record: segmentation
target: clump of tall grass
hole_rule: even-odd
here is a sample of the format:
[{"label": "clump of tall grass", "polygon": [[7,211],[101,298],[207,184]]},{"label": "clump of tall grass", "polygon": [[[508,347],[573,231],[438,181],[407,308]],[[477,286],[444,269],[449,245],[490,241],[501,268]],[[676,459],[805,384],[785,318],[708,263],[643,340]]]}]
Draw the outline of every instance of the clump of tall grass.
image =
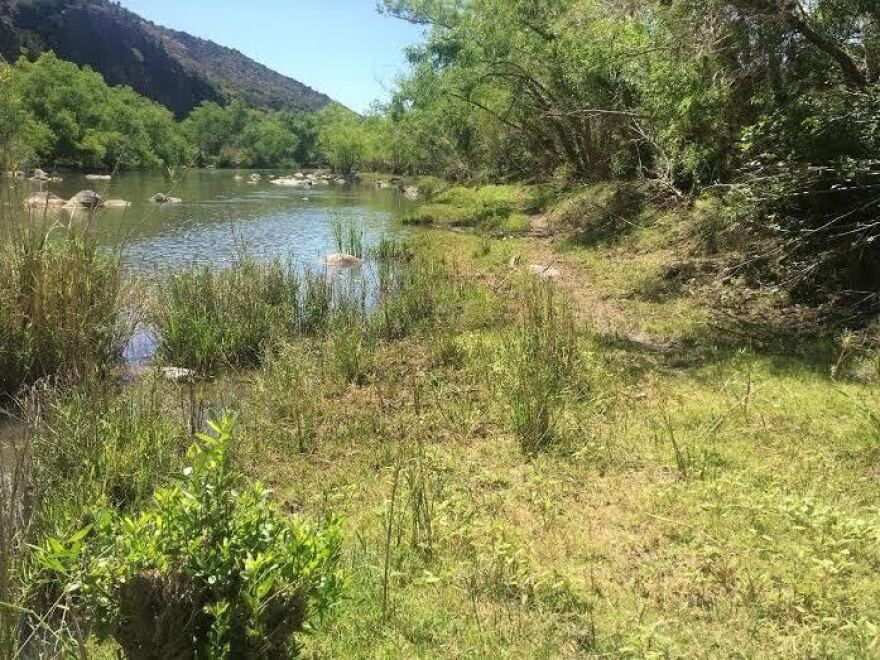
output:
[{"label": "clump of tall grass", "polygon": [[73,382],[101,373],[121,356],[131,332],[130,314],[126,310],[123,271],[119,256],[99,248],[93,234],[86,228],[40,223],[39,219],[30,219],[31,224],[8,209],[0,211],[0,227],[4,235],[0,239],[0,399],[16,396],[22,389],[45,377],[54,377]]},{"label": "clump of tall grass", "polygon": [[363,228],[350,221],[346,222],[338,220],[333,223],[332,227],[335,244],[338,252],[354,256],[362,259],[366,255],[364,233]]},{"label": "clump of tall grass", "polygon": [[573,386],[579,360],[576,330],[571,312],[564,299],[556,293],[551,284],[530,282],[523,285],[519,303],[518,318],[512,330],[503,339],[499,351],[498,367],[502,376],[502,385],[508,405],[511,427],[524,451],[532,454],[550,445],[556,437],[560,408],[566,394]]},{"label": "clump of tall grass", "polygon": [[[322,420],[323,400],[322,371],[315,357],[301,341],[277,345],[270,354],[255,382],[257,408],[249,421],[255,425],[257,431],[251,435],[259,441],[267,440],[287,451],[296,451],[303,453],[313,450],[317,446]],[[257,447],[257,453],[262,454],[262,447]]]},{"label": "clump of tall grass", "polygon": [[298,323],[298,297],[301,281],[293,268],[277,261],[265,264],[250,256],[240,255],[229,268],[217,270],[203,266],[164,275],[160,278],[150,316],[159,338],[158,353],[164,361],[205,373],[209,373],[219,368],[252,366],[261,362],[267,342],[276,334],[296,327]]},{"label": "clump of tall grass", "polygon": [[325,272],[308,269],[303,273],[301,299],[298,309],[299,313],[296,331],[306,335],[315,336],[324,334],[329,326],[332,316],[335,294],[335,286],[333,281],[328,278]]},{"label": "clump of tall grass", "polygon": [[378,298],[372,317],[373,324],[380,336],[387,340],[395,340],[408,336],[421,326],[438,317],[442,308],[447,307],[455,295],[455,286],[445,265],[434,259],[425,258],[409,262],[391,261],[380,261],[377,268]]}]

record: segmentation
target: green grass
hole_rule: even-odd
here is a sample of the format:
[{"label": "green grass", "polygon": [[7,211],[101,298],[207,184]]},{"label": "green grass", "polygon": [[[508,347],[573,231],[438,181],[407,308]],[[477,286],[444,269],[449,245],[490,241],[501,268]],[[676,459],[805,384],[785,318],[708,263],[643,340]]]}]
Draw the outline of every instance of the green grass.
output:
[{"label": "green grass", "polygon": [[[252,366],[260,363],[267,345],[274,336],[300,324],[299,296],[301,288],[300,276],[291,268],[279,262],[265,265],[248,256],[241,256],[227,269],[215,270],[206,266],[162,275],[156,285],[157,295],[151,307],[150,319],[157,331],[159,339],[158,353],[163,361],[174,366],[194,369],[208,375],[223,367]],[[307,305],[313,306],[314,280],[307,279],[303,293]],[[309,306],[303,313],[303,322],[313,324],[317,313]]]},{"label": "green grass", "polygon": [[454,187],[431,196],[427,201],[408,212],[403,222],[416,225],[440,225],[444,226],[478,228],[485,231],[498,231],[512,233],[522,232],[528,229],[528,215],[538,212],[544,203],[542,190],[519,185],[491,185],[478,188],[462,187]]},{"label": "green grass", "polygon": [[[879,652],[880,536],[877,466],[880,455],[880,398],[876,371],[851,377],[861,366],[878,364],[871,342],[763,343],[721,333],[708,323],[710,293],[697,278],[685,286],[667,286],[666,267],[691,257],[674,213],[658,213],[611,240],[556,245],[449,232],[421,232],[405,247],[383,247],[376,266],[380,295],[372,307],[356,291],[335,289],[318,273],[300,280],[297,330],[271,336],[255,369],[220,372],[215,381],[156,386],[156,405],[142,399],[145,385],[110,390],[99,409],[140,411],[131,421],[94,424],[77,413],[40,431],[48,439],[72,436],[72,447],[117,447],[122,437],[143,437],[111,461],[61,450],[57,478],[87,474],[120,475],[124,486],[78,488],[86,499],[122,491],[124,506],[137,508],[150,485],[173,478],[182,442],[162,439],[198,426],[207,406],[239,413],[232,461],[253,480],[267,483],[286,512],[314,522],[341,515],[346,596],[324,621],[298,639],[306,656],[325,657],[871,657]],[[565,275],[556,286],[534,284],[510,268],[512,258],[522,264],[554,262]],[[143,477],[132,468],[151,444],[156,447]],[[77,481],[51,481],[55,492],[68,493]],[[53,520],[63,528],[74,521],[61,507]],[[96,650],[112,658],[111,644]]]}]

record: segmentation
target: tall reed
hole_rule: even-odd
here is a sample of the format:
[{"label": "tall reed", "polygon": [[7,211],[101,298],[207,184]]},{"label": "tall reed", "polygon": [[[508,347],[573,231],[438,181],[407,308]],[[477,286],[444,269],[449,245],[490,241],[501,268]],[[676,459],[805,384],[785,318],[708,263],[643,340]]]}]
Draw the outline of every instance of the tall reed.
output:
[{"label": "tall reed", "polygon": [[120,256],[99,246],[89,217],[66,222],[33,212],[30,218],[20,212],[14,201],[4,206],[0,204],[0,352],[0,399],[13,397],[26,387],[45,377],[54,377],[73,382],[101,373],[120,357],[131,332],[131,319],[126,306],[126,288]]},{"label": "tall reed", "polygon": [[560,409],[565,395],[572,385],[578,363],[577,335],[572,315],[563,297],[559,296],[550,284],[526,282],[520,292],[518,317],[514,328],[504,339],[499,350],[499,368],[502,374],[502,386],[507,400],[511,426],[523,450],[528,453],[534,453],[546,447],[555,439]]},{"label": "tall reed", "polygon": [[248,255],[241,255],[227,268],[216,270],[206,265],[162,275],[157,282],[155,299],[151,307],[150,318],[157,331],[159,340],[158,353],[164,361],[205,373],[227,366],[250,366],[258,364],[262,359],[266,344],[273,336],[297,325],[300,278],[293,268],[278,261],[265,264]]}]

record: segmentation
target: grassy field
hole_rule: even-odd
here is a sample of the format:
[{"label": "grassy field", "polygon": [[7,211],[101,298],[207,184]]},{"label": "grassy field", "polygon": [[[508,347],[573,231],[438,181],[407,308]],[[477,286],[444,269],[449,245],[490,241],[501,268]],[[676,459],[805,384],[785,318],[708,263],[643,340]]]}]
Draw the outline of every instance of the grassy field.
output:
[{"label": "grassy field", "polygon": [[[276,290],[290,286],[287,274],[270,268],[263,277],[179,275],[159,318],[175,320],[184,349],[163,345],[163,359],[213,369],[211,378],[177,386],[152,375],[133,385],[105,387],[100,395],[60,397],[34,433],[35,446],[52,446],[51,473],[85,499],[113,496],[136,508],[164,475],[184,468],[187,439],[208,414],[235,413],[233,460],[250,478],[267,483],[284,513],[317,523],[331,514],[342,516],[344,597],[300,642],[310,657],[871,657],[880,655],[880,387],[880,362],[859,337],[790,340],[726,327],[716,303],[726,292],[715,273],[726,255],[710,254],[678,211],[636,210],[621,231],[535,238],[525,225],[501,234],[507,217],[530,210],[524,191],[491,190],[492,199],[503,198],[504,212],[484,212],[492,231],[473,234],[429,229],[416,235],[397,268],[379,269],[386,295],[370,310],[357,294],[334,299],[316,284],[296,284],[311,313],[281,327],[272,320],[292,302]],[[589,215],[576,205],[608,195],[585,192],[530,223],[563,233],[569,218]],[[446,192],[428,210],[446,219],[468,205],[498,208],[473,193]],[[213,312],[211,292],[238,281],[236,300],[248,311],[248,333],[236,332],[234,303]],[[220,339],[206,338],[197,357],[189,350],[213,314],[222,319]],[[181,318],[188,296],[201,301],[200,318]],[[529,274],[530,265],[553,271],[553,283]],[[84,442],[94,452],[86,459],[74,450]],[[108,645],[91,650],[111,657]]]}]

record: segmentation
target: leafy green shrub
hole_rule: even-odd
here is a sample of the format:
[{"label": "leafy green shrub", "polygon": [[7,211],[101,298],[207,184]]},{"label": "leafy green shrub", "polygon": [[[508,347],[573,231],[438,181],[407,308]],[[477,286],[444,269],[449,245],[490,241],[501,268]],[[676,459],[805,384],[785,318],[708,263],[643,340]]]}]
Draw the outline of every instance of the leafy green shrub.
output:
[{"label": "leafy green shrub", "polygon": [[571,312],[563,299],[558,299],[551,285],[531,282],[524,285],[517,323],[504,339],[499,351],[496,369],[500,372],[502,388],[507,400],[511,426],[525,452],[534,453],[549,445],[555,438],[559,409],[565,394],[571,387],[578,362],[577,337]]},{"label": "leafy green shrub", "polygon": [[181,484],[157,490],[149,507],[137,515],[123,516],[110,509],[94,511],[92,524],[68,539],[49,539],[36,555],[47,589],[67,594],[79,617],[99,639],[114,639],[128,658],[218,657],[276,658],[296,656],[295,634],[329,611],[341,596],[342,580],[338,567],[341,541],[338,524],[332,521],[322,528],[313,529],[300,522],[283,520],[269,500],[269,493],[262,486],[246,487],[230,465],[228,454],[233,422],[225,419],[211,426],[216,436],[202,435],[190,451],[191,464]]},{"label": "leafy green shrub", "polygon": [[[93,237],[80,230],[57,228],[45,233],[32,224],[23,229],[14,223],[5,240],[0,243],[0,399],[17,394],[21,388],[49,376],[75,381],[101,373],[121,356],[131,330],[124,304],[125,292],[121,263],[118,257],[100,250]],[[14,213],[11,222],[17,223]]]},{"label": "leafy green shrub", "polygon": [[300,282],[298,275],[290,268],[279,262],[264,264],[251,257],[241,256],[227,269],[217,270],[204,266],[165,275],[159,283],[151,315],[159,337],[158,353],[167,362],[208,373],[222,366],[248,366],[261,362],[266,343],[275,333],[296,327],[299,309],[297,304]]}]

